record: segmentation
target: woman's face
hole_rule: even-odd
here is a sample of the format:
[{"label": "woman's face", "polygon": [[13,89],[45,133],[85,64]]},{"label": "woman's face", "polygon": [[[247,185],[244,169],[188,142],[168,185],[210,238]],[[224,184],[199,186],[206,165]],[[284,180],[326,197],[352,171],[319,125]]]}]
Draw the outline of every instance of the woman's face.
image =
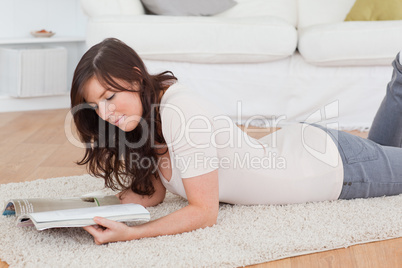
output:
[{"label": "woman's face", "polygon": [[[84,88],[84,98],[87,103],[94,108],[99,117],[108,122],[119,127],[122,130],[127,132],[135,129],[140,121],[143,111],[141,100],[138,92],[120,91],[106,88],[93,76],[86,84]],[[116,79],[116,82],[125,88],[129,89],[138,90],[138,85],[130,85],[128,82]]]}]

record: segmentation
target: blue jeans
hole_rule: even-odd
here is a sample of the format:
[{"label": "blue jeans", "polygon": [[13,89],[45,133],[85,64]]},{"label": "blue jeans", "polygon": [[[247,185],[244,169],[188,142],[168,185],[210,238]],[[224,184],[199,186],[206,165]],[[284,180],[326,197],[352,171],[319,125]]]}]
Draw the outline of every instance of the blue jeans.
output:
[{"label": "blue jeans", "polygon": [[344,199],[363,198],[384,196],[397,195],[402,193],[402,148],[400,148],[402,143],[402,66],[399,62],[399,54],[392,63],[394,68],[391,80],[388,85],[386,94],[375,117],[367,139],[361,138],[345,132],[332,129],[328,129],[318,126],[326,131],[336,143],[341,156],[344,168],[344,180],[342,189],[339,199]]}]

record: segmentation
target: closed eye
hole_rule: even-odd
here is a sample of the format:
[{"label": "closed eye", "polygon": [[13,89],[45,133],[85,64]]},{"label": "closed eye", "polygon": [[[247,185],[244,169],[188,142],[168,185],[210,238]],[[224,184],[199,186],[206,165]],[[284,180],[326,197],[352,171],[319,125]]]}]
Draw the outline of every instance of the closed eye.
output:
[{"label": "closed eye", "polygon": [[116,95],[115,94],[111,95],[108,99],[107,97],[106,100],[110,100],[114,98],[113,97]]},{"label": "closed eye", "polygon": [[[96,110],[98,109],[98,105],[94,103],[88,103],[89,107],[90,105],[92,109]],[[107,101],[112,100],[115,95],[115,93],[110,96],[111,97],[106,98]]]}]

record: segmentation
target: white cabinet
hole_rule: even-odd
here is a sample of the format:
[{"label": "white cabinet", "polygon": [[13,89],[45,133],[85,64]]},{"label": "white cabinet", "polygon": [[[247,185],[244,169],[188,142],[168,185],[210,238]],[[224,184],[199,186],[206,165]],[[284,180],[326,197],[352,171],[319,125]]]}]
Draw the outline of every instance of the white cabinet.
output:
[{"label": "white cabinet", "polygon": [[[85,50],[85,41],[83,37],[55,37],[48,38],[30,38],[0,39],[0,48],[2,52],[0,55],[0,94],[4,96],[23,97],[48,96],[64,94],[68,94],[71,85],[74,69]],[[49,49],[48,54],[45,49]],[[53,49],[56,47],[60,49]],[[38,87],[43,86],[43,88]]]},{"label": "white cabinet", "polygon": [[67,94],[67,52],[66,48],[59,46],[59,47],[39,45],[35,46],[30,45],[26,47],[7,47],[0,48],[0,91],[7,92],[10,96],[17,97],[33,97],[54,95]]}]

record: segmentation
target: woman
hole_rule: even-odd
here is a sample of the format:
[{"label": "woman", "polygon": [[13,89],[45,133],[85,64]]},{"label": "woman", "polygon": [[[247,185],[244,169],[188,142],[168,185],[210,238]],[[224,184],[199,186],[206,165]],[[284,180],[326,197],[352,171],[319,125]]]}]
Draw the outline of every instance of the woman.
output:
[{"label": "woman", "polygon": [[96,244],[180,233],[215,225],[220,202],[239,204],[285,204],[402,194],[402,152],[400,148],[402,137],[401,103],[402,99],[402,67],[397,58],[393,63],[394,71],[392,80],[388,86],[387,94],[377,114],[367,140],[343,132],[304,123],[287,126],[258,140],[252,138],[243,132],[227,117],[205,100],[179,83],[170,71],[150,76],[138,55],[129,47],[117,39],[107,39],[88,50],[80,61],[75,71],[71,93],[72,112],[81,140],[87,144],[85,157],[77,164],[87,165],[91,174],[105,179],[105,185],[120,192],[119,197],[122,203],[137,203],[146,206],[155,206],[164,200],[166,189],[187,199],[187,206],[164,217],[138,226],[130,227],[124,224],[98,217],[93,218],[98,225],[84,227],[94,238]]}]

